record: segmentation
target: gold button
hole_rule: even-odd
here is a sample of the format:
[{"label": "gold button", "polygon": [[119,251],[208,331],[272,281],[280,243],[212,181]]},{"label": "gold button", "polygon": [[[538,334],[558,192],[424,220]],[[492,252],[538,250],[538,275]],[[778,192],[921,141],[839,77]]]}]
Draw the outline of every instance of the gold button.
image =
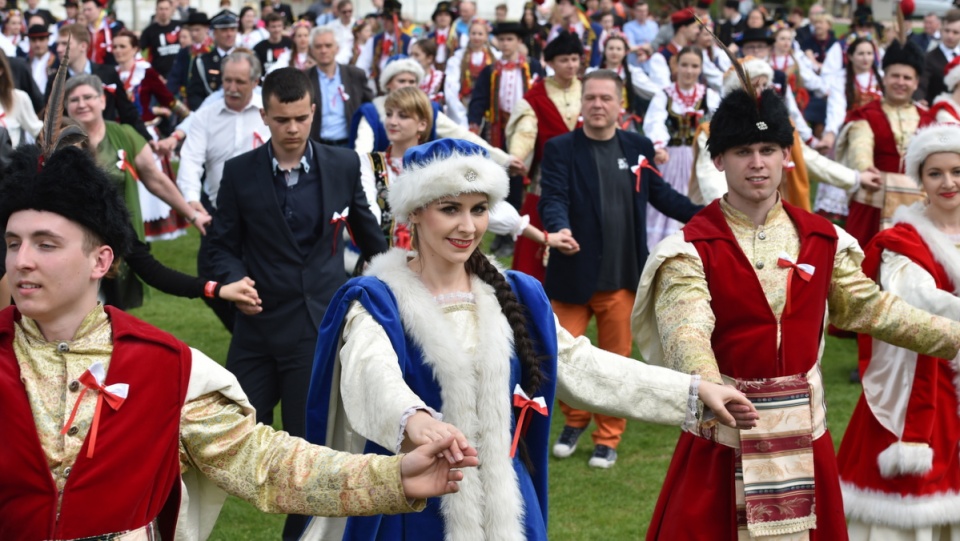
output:
[{"label": "gold button", "polygon": [[70,392],[76,392],[80,389],[80,384],[78,380],[74,380],[69,383],[68,388]]},{"label": "gold button", "polygon": [[72,470],[72,468],[70,467],[66,467],[63,471],[63,477],[68,477],[70,474]]},{"label": "gold button", "polygon": [[66,342],[59,342],[57,346],[57,350],[61,353],[65,353],[69,352],[69,344]]},{"label": "gold button", "polygon": [[71,436],[75,436],[79,431],[79,429],[77,426],[73,426],[68,430],[67,435]]},{"label": "gold button", "polygon": [[762,232],[759,232],[758,237],[760,240],[764,240],[766,239],[766,235],[764,231],[760,231]]},{"label": "gold button", "polygon": [[764,267],[764,263],[761,259],[761,261],[757,261],[755,265],[757,269],[763,269]]}]

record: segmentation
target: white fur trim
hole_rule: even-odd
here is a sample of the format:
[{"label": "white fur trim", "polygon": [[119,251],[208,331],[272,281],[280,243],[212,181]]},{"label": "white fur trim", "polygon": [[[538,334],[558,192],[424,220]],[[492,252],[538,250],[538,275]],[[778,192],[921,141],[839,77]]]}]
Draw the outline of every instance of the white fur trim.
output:
[{"label": "white fur trim", "polygon": [[877,461],[882,477],[889,479],[906,476],[921,476],[927,473],[932,469],[933,451],[926,443],[916,443],[899,441],[892,444],[878,455]]},{"label": "white fur trim", "polygon": [[957,84],[960,83],[960,64],[951,69],[949,73],[944,77],[944,83],[948,91],[952,92]]},{"label": "white fur trim", "polygon": [[960,515],[960,493],[950,492],[921,496],[905,496],[860,488],[841,480],[844,511],[848,519],[903,529],[912,529],[947,524],[956,524]]},{"label": "white fur trim", "polygon": [[896,210],[892,219],[892,223],[903,223],[908,224],[915,228],[937,262],[942,266],[952,282],[955,286],[954,295],[960,295],[960,254],[951,240],[935,226],[926,216],[924,212],[924,206],[921,201],[908,206],[901,206]]},{"label": "white fur trim", "polygon": [[383,92],[386,92],[386,87],[392,78],[398,74],[406,72],[414,74],[418,86],[423,79],[425,74],[421,64],[410,58],[402,58],[388,63],[380,74],[378,81]]},{"label": "white fur trim", "polygon": [[460,429],[478,451],[482,468],[466,468],[459,492],[441,497],[441,513],[444,519],[446,541],[462,541],[489,540],[520,541],[524,539],[523,517],[525,512],[512,459],[509,455],[511,440],[510,361],[513,349],[512,332],[496,298],[493,288],[478,278],[472,277],[471,289],[475,296],[480,348],[472,352],[463,350],[459,338],[422,282],[406,265],[407,251],[394,249],[373,259],[366,273],[384,281],[395,295],[405,330],[421,349],[425,363],[431,367],[440,386],[444,419]]},{"label": "white fur trim", "polygon": [[919,183],[921,182],[919,169],[921,164],[930,154],[942,152],[951,152],[960,153],[960,127],[956,124],[936,124],[920,130],[913,137],[909,145],[905,158],[905,173]]},{"label": "white fur trim", "polygon": [[388,194],[388,200],[397,222],[407,222],[410,213],[444,196],[458,195],[462,193],[484,193],[488,196],[490,207],[507,197],[509,189],[509,178],[504,168],[491,159],[478,155],[465,155],[455,154],[446,158],[432,160],[422,165],[415,165],[405,169],[391,185]]},{"label": "white fur trim", "polygon": [[[770,84],[772,84],[774,74],[773,69],[766,61],[756,58],[751,57],[742,63],[745,71],[751,79],[757,77],[766,76]],[[742,85],[735,69],[731,67],[725,74],[723,80],[723,84],[721,89],[721,93],[724,97],[733,91],[742,87]]]}]

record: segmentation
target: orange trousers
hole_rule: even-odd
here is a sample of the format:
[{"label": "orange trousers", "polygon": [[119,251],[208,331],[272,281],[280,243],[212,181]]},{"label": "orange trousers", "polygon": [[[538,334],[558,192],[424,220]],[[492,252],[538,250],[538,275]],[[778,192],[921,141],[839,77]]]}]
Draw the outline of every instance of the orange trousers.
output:
[{"label": "orange trousers", "polygon": [[[598,332],[597,347],[627,357],[631,356],[632,338],[630,328],[630,318],[635,299],[635,292],[625,289],[620,290],[597,292],[591,297],[587,304],[570,304],[551,300],[552,307],[561,325],[576,338],[585,334],[590,318],[595,316]],[[625,419],[598,414],[572,408],[561,401],[560,405],[567,425],[579,428],[586,427],[593,418],[598,428],[591,434],[595,445],[605,445],[616,449],[627,424]]]}]

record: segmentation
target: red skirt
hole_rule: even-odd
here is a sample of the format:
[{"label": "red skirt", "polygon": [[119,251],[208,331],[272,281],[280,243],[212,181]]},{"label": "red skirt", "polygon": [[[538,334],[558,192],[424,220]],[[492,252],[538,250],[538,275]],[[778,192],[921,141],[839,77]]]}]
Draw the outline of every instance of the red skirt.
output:
[{"label": "red skirt", "polygon": [[[514,256],[511,268],[537,278],[542,284],[545,279],[545,267],[543,263],[543,246],[540,244],[521,236],[515,241]],[[537,210],[537,206],[540,196],[527,192],[520,210],[520,215],[528,215],[530,219],[530,225],[538,229],[544,229]]]}]

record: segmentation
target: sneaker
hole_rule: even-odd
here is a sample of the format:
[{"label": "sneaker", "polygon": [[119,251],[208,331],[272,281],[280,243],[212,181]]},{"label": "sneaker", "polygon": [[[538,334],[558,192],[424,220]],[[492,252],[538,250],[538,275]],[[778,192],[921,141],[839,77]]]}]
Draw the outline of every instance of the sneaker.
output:
[{"label": "sneaker", "polygon": [[585,430],[585,428],[577,428],[567,425],[565,425],[559,438],[553,447],[553,456],[560,458],[565,458],[571,456],[576,449],[578,440]]},{"label": "sneaker", "polygon": [[588,463],[592,467],[610,469],[615,463],[617,459],[617,453],[615,449],[601,444],[596,445],[592,456]]}]

